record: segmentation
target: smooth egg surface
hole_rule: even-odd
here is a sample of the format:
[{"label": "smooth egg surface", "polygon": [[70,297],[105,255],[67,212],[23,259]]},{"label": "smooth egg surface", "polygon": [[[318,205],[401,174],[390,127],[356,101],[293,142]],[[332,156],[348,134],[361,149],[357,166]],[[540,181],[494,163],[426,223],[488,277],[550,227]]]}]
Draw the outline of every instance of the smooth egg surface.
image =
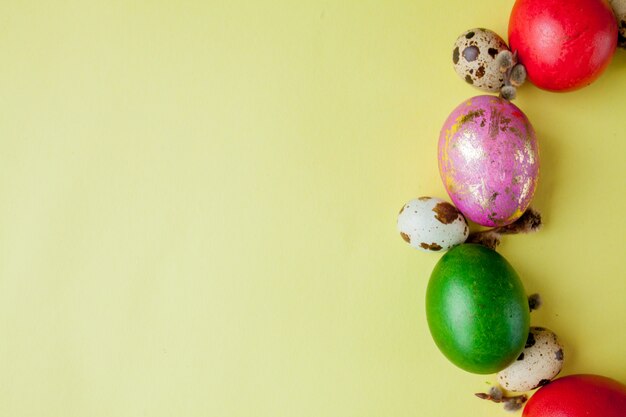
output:
[{"label": "smooth egg surface", "polygon": [[426,298],[426,310],[427,320],[432,337],[440,350],[452,363],[469,372],[481,374],[495,373],[505,368],[517,358],[523,350],[528,337],[530,315],[528,303],[523,285],[516,272],[506,259],[496,252],[481,245],[465,243],[450,249],[438,262],[432,272],[427,289]]},{"label": "smooth egg surface", "polygon": [[469,99],[460,104],[448,117],[441,130],[438,147],[438,158],[440,174],[446,189],[455,206],[469,219],[483,226],[502,226],[512,223],[520,217],[531,203],[537,184],[539,172],[539,149],[534,129],[523,112],[513,104],[499,97],[487,95],[481,95]]},{"label": "smooth egg surface", "polygon": [[626,385],[616,380],[601,375],[585,374],[576,374],[559,378],[542,387],[529,399],[524,408],[522,417],[626,417]]}]

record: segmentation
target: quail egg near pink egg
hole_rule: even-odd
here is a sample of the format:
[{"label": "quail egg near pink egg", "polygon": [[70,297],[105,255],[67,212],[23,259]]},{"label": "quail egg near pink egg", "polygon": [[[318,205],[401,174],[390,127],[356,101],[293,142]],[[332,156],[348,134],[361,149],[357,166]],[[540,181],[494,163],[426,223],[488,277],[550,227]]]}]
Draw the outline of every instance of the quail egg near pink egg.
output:
[{"label": "quail egg near pink egg", "polygon": [[469,230],[465,217],[453,205],[439,198],[427,197],[419,197],[408,202],[402,206],[397,219],[397,227],[403,240],[416,249],[428,252],[437,252],[447,250],[454,246],[464,242],[468,238]]}]

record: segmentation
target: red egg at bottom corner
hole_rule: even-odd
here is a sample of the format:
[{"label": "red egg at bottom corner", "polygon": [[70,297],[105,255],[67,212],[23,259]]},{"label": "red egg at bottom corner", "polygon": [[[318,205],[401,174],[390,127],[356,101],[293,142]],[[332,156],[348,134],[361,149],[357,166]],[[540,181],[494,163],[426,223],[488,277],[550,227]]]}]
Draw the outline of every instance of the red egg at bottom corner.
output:
[{"label": "red egg at bottom corner", "polygon": [[588,374],[578,374],[559,378],[542,387],[529,399],[524,408],[522,416],[527,417],[626,417],[626,385],[607,377]]}]

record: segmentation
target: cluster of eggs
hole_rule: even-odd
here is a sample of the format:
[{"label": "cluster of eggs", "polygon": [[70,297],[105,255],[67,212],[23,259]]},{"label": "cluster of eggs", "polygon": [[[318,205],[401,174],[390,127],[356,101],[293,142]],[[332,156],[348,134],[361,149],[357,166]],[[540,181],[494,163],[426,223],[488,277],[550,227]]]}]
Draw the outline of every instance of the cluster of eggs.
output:
[{"label": "cluster of eggs", "polygon": [[[509,45],[495,32],[482,28],[470,29],[459,36],[453,45],[452,60],[456,74],[472,86],[489,93],[500,92],[500,96],[480,95],[464,101],[450,113],[441,130],[438,145],[438,163],[441,180],[453,204],[435,197],[420,197],[405,203],[398,216],[397,227],[403,240],[416,249],[428,252],[445,252],[431,274],[426,293],[426,315],[431,334],[440,351],[454,364],[469,372],[481,374],[497,373],[497,381],[506,391],[525,392],[544,386],[558,375],[563,365],[563,348],[552,331],[541,327],[531,327],[529,302],[521,280],[508,261],[494,250],[476,243],[465,243],[470,234],[468,219],[478,225],[500,228],[513,224],[526,212],[533,198],[539,174],[539,149],[534,129],[525,114],[510,101],[527,76],[534,85],[550,91],[571,91],[589,84],[600,76],[609,63],[618,43],[626,41],[626,0],[612,0],[613,11],[606,0],[516,0],[509,23]],[[557,414],[568,417],[591,416],[616,416],[626,409],[626,387],[607,378],[589,375],[562,378],[547,391],[539,390],[525,406],[524,416],[535,417],[554,409],[550,408],[558,398],[570,395],[572,389],[594,392],[596,404],[586,400],[572,413]],[[603,414],[587,414],[589,407],[601,409]]]}]

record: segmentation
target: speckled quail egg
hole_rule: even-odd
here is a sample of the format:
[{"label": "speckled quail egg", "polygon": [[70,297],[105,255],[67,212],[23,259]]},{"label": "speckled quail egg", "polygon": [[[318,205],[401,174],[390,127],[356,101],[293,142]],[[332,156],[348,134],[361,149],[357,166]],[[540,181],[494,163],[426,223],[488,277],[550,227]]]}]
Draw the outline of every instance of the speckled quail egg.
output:
[{"label": "speckled quail egg", "polygon": [[427,197],[420,197],[407,202],[402,208],[398,216],[397,224],[401,237],[413,247],[427,252],[447,250],[454,246],[464,242],[469,234],[469,230],[466,219],[453,205],[439,198]]},{"label": "speckled quail egg", "polygon": [[498,92],[504,85],[504,75],[500,70],[496,60],[498,53],[504,50],[508,50],[507,45],[501,37],[491,30],[480,28],[475,28],[467,31],[460,35],[455,42],[452,57],[455,70],[460,77],[470,84],[484,91],[493,92]]},{"label": "speckled quail egg", "polygon": [[618,42],[621,47],[626,48],[626,0],[609,0],[610,3],[618,22]]},{"label": "speckled quail egg", "polygon": [[547,329],[539,327],[531,327],[525,347],[517,360],[508,367],[501,371],[497,375],[497,379],[504,389],[518,392],[531,390],[539,387],[549,382],[560,372],[563,364],[563,350],[555,334],[551,331]]}]

